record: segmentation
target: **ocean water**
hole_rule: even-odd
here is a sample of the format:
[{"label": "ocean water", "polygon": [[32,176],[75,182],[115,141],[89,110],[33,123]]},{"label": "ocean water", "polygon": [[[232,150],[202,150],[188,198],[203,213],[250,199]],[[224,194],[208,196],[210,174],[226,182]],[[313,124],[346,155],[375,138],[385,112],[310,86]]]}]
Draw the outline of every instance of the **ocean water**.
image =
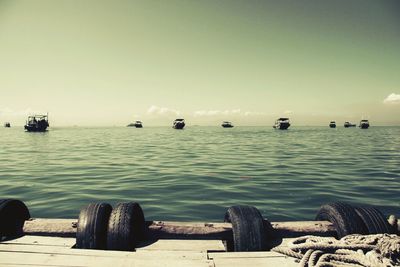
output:
[{"label": "ocean water", "polygon": [[243,204],[256,206],[265,217],[273,221],[286,220],[313,220],[321,204],[333,201],[342,201],[375,205],[387,214],[400,214],[400,127],[372,127],[368,130],[320,127],[293,127],[287,131],[274,130],[270,127],[236,127],[228,130],[218,127],[191,127],[181,130],[175,130],[169,127],[148,127],[141,129],[123,127],[103,128],[51,128],[47,133],[25,133],[21,127],[0,128],[0,198],[16,198],[25,201],[33,217],[76,218],[82,206],[95,201],[104,201],[113,204],[125,201],[135,201],[141,204],[147,220],[222,221],[226,210],[229,206]]}]

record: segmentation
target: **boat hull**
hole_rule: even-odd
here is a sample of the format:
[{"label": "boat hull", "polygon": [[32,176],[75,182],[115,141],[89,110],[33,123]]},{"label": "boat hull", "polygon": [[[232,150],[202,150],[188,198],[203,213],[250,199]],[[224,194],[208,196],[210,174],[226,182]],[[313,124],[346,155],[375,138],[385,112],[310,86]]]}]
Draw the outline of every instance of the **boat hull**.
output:
[{"label": "boat hull", "polygon": [[278,124],[273,126],[273,128],[281,130],[286,130],[290,127],[290,123],[280,123]]},{"label": "boat hull", "polygon": [[174,129],[183,129],[185,127],[185,123],[175,123],[173,126]]},{"label": "boat hull", "polygon": [[43,132],[47,131],[47,127],[49,126],[45,126],[37,127],[38,126],[25,125],[24,127],[27,132]]},{"label": "boat hull", "polygon": [[368,124],[361,124],[359,127],[362,129],[368,129],[370,125]]},{"label": "boat hull", "polygon": [[336,124],[330,124],[330,126],[329,124],[330,128],[336,128]]}]

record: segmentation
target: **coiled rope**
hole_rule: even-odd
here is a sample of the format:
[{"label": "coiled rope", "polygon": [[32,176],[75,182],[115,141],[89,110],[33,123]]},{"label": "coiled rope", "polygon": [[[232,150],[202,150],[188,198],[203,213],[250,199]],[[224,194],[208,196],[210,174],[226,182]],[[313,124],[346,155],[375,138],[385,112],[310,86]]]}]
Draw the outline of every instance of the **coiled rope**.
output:
[{"label": "coiled rope", "polygon": [[339,240],[332,237],[304,236],[296,239],[287,247],[276,247],[271,250],[300,260],[300,266],[305,267],[347,267],[351,266],[378,267],[385,267],[400,266],[400,237],[396,235],[382,234],[374,235],[352,235],[346,236]]}]

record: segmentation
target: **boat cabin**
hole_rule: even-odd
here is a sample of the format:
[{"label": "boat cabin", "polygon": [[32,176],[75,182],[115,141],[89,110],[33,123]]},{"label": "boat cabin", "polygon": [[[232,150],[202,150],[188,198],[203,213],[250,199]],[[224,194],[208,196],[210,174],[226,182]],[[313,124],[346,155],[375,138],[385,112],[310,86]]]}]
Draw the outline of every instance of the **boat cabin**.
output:
[{"label": "boat cabin", "polygon": [[274,125],[273,128],[283,130],[285,130],[289,128],[291,124],[290,125],[290,121],[289,118],[278,118],[280,119],[276,120]]},{"label": "boat cabin", "polygon": [[46,115],[37,115],[29,116],[25,126],[24,127],[26,131],[31,132],[42,132],[46,131],[49,126],[48,119],[48,114]]},{"label": "boat cabin", "polygon": [[232,123],[228,121],[225,121],[220,125],[224,128],[230,128],[234,127]]},{"label": "boat cabin", "polygon": [[175,129],[183,129],[185,126],[185,120],[183,119],[177,119],[173,122],[173,126],[171,126]]}]

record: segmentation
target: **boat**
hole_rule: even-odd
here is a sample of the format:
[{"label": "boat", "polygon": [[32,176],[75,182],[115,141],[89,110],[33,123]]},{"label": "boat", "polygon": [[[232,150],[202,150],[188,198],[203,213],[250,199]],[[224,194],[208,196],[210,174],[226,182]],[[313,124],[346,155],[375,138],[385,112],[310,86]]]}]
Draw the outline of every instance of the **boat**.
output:
[{"label": "boat", "polygon": [[25,126],[24,127],[26,131],[31,132],[45,132],[49,126],[48,119],[48,114],[46,115],[37,115],[29,116]]},{"label": "boat", "polygon": [[233,128],[234,127],[232,123],[227,121],[225,121],[220,125],[224,128]]},{"label": "boat", "polygon": [[368,120],[361,120],[359,126],[361,129],[368,129],[370,125]]},{"label": "boat", "polygon": [[289,128],[291,124],[290,123],[289,118],[278,118],[280,119],[276,120],[275,125],[274,123],[273,128],[283,130],[285,130]]},{"label": "boat", "polygon": [[344,123],[344,127],[347,128],[351,127],[355,127],[356,125],[351,123],[347,121]]},{"label": "boat", "polygon": [[129,127],[143,128],[143,125],[141,121],[135,121],[135,123],[131,123],[126,126]]},{"label": "boat", "polygon": [[4,127],[9,128],[11,127],[11,124],[9,122],[5,122],[4,125]]},{"label": "boat", "polygon": [[173,128],[176,129],[183,129],[185,126],[185,120],[183,119],[176,119],[173,123]]},{"label": "boat", "polygon": [[330,128],[336,128],[336,122],[335,121],[331,121],[329,125]]}]

